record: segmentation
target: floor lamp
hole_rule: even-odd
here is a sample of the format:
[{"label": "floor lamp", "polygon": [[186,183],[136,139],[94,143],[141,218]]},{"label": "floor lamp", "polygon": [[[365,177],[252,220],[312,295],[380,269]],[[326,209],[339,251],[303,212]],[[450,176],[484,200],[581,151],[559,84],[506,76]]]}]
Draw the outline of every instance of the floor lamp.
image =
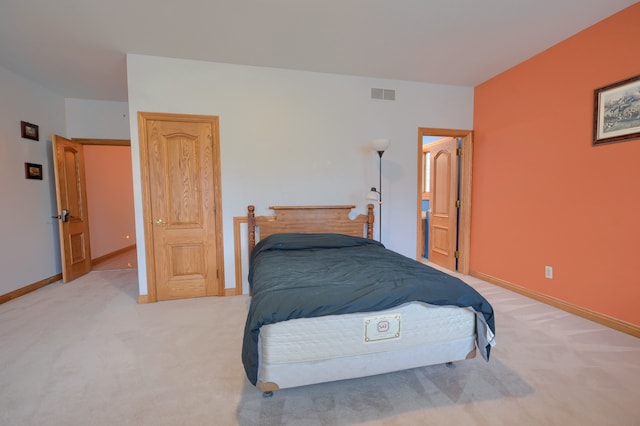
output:
[{"label": "floor lamp", "polygon": [[373,146],[374,150],[378,152],[379,158],[379,184],[378,189],[372,187],[368,194],[366,198],[370,200],[377,200],[379,204],[379,211],[378,215],[379,227],[379,241],[382,242],[382,195],[381,186],[382,164],[382,157],[385,151],[390,145],[390,139],[375,139],[373,142]]}]

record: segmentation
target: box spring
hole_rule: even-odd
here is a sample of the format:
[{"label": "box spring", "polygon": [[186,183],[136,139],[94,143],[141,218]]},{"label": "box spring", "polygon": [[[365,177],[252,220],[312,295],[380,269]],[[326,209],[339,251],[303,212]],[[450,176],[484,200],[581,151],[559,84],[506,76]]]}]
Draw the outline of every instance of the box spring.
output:
[{"label": "box spring", "polygon": [[390,309],[381,311],[296,319],[262,326],[258,344],[260,361],[257,387],[264,392],[317,383],[354,378],[461,360],[475,356],[475,312],[470,308],[431,305],[420,302],[413,302]]}]

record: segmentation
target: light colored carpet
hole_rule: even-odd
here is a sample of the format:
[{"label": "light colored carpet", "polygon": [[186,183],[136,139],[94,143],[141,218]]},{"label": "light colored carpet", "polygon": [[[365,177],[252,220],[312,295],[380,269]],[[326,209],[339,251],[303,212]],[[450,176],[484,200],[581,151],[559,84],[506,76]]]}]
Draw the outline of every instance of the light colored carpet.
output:
[{"label": "light colored carpet", "polygon": [[249,300],[247,296],[193,299],[137,305],[137,272],[133,270],[95,271],[68,284],[56,283],[0,306],[0,425],[466,425],[640,425],[640,340],[473,278],[463,277],[492,303],[496,311],[497,345],[488,364],[479,357],[457,363],[453,369],[441,365],[359,379],[281,390],[268,400],[246,380],[240,358],[242,332]]}]

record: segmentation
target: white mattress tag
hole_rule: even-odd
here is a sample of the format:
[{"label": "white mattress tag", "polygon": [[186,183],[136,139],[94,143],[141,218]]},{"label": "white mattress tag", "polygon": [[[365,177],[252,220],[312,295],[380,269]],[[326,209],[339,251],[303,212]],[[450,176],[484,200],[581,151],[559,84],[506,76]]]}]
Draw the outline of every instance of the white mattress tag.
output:
[{"label": "white mattress tag", "polygon": [[400,338],[401,314],[393,314],[384,316],[365,318],[364,321],[364,339],[365,343],[373,342],[383,340],[395,339]]}]

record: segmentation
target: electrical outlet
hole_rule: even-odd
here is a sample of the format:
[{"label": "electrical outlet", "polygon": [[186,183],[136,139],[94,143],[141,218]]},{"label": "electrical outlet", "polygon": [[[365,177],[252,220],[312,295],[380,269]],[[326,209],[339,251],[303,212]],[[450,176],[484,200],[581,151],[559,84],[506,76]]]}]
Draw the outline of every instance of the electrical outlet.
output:
[{"label": "electrical outlet", "polygon": [[549,279],[553,279],[553,267],[551,266],[545,266],[545,278]]}]

